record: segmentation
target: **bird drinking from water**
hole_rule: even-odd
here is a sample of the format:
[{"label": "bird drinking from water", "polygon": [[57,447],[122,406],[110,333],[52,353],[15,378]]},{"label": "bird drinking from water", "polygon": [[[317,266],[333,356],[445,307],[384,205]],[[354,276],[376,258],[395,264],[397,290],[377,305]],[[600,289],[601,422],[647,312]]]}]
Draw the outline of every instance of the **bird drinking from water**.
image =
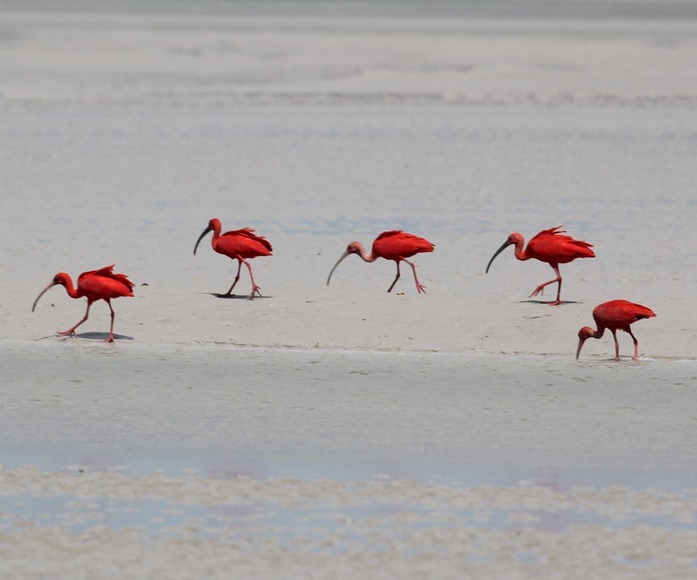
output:
[{"label": "bird drinking from water", "polygon": [[633,360],[638,360],[638,341],[631,330],[630,325],[639,320],[657,316],[650,308],[626,300],[618,299],[603,303],[595,307],[592,314],[598,330],[587,327],[581,328],[578,333],[579,339],[576,356],[578,360],[584,342],[589,338],[601,339],[606,328],[612,332],[615,345],[615,360],[619,361],[619,346],[616,334],[616,330],[623,330],[631,336],[634,344],[634,353]]}]

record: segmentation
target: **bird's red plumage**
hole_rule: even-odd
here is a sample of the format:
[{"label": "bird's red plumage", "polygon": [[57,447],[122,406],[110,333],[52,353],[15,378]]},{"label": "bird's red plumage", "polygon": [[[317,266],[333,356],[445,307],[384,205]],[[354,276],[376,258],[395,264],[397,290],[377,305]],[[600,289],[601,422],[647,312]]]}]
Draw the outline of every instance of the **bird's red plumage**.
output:
[{"label": "bird's red plumage", "polygon": [[565,235],[566,231],[559,229],[564,226],[558,226],[540,232],[529,241],[525,250],[525,254],[527,258],[532,258],[549,263],[567,263],[579,258],[590,258],[595,257],[591,244],[581,240],[576,240],[569,236]]},{"label": "bird's red plumage", "polygon": [[239,230],[229,231],[221,235],[213,242],[215,251],[234,259],[240,258],[245,259],[253,258],[259,256],[268,256],[272,255],[272,247],[270,242],[263,237],[256,235],[254,229],[247,227]]},{"label": "bird's red plumage", "polygon": [[629,325],[639,320],[657,316],[650,308],[625,300],[619,299],[603,303],[595,307],[593,311],[593,316],[599,328],[601,326],[613,330],[624,329],[629,327]]},{"label": "bird's red plumage", "polygon": [[385,231],[377,237],[374,242],[372,248],[372,254],[377,257],[381,257],[390,260],[394,260],[407,258],[419,253],[430,252],[434,251],[434,245],[426,239],[399,230]]},{"label": "bird's red plumage", "polygon": [[113,265],[96,270],[82,273],[78,278],[77,290],[82,295],[91,300],[110,299],[120,297],[132,297],[134,285],[125,274],[113,272]]}]

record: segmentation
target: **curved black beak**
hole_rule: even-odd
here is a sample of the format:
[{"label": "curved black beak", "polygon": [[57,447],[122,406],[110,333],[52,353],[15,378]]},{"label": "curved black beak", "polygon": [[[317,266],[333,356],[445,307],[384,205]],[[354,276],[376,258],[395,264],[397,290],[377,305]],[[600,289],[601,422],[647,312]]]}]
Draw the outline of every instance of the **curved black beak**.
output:
[{"label": "curved black beak", "polygon": [[351,252],[346,251],[340,258],[336,263],[330,272],[330,273],[327,280],[327,285],[329,285],[331,277],[334,271],[337,267],[350,253]]},{"label": "curved black beak", "polygon": [[490,260],[487,266],[485,273],[488,273],[490,267],[495,258],[512,243],[507,240],[495,253]]},{"label": "curved black beak", "polygon": [[197,248],[202,239],[213,229],[212,227],[208,226],[202,233],[199,237],[195,245],[193,252],[194,255],[196,255]]},{"label": "curved black beak", "polygon": [[55,281],[52,281],[37,297],[34,302],[32,308],[32,312],[34,312],[37,304],[40,298],[51,288],[57,284]]}]

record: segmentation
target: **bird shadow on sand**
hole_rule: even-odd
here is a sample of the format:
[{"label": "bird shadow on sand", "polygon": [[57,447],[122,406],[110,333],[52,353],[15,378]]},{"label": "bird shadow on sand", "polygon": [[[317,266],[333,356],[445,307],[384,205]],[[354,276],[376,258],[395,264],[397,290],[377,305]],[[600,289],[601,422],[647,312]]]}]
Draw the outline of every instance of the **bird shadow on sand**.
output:
[{"label": "bird shadow on sand", "polygon": [[[78,339],[97,340],[106,341],[110,333],[102,332],[86,332],[84,333],[69,335],[64,335],[54,334],[43,337],[36,340],[42,340],[54,338],[65,340]],[[114,341],[121,340],[135,340],[134,337],[117,334],[113,335]]]},{"label": "bird shadow on sand", "polygon": [[[546,305],[553,305],[553,300],[546,301],[544,300],[521,300],[520,303],[528,303]],[[565,300],[559,305],[576,304],[582,304],[578,301],[571,301]]]},{"label": "bird shadow on sand", "polygon": [[[75,337],[80,338],[94,340],[100,340],[104,341],[108,338],[109,334],[104,332],[88,332],[84,333],[78,334]],[[113,336],[115,341],[118,340],[134,340],[134,338],[130,336],[122,335],[115,333]]]},{"label": "bird shadow on sand", "polygon": [[[245,294],[244,295],[240,294],[233,294],[227,295],[229,294],[213,293],[208,293],[208,294],[217,298],[223,299],[246,300],[250,300],[249,295]],[[253,298],[254,300],[272,298],[272,296],[265,295],[259,296],[258,295]]]}]

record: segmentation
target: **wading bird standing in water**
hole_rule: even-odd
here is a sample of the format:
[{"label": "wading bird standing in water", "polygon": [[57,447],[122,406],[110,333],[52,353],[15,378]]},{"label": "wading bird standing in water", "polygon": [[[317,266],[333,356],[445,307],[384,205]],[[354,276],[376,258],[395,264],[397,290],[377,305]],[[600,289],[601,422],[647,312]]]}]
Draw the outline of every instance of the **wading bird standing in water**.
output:
[{"label": "wading bird standing in water", "polygon": [[419,282],[414,264],[406,259],[418,253],[434,251],[434,245],[426,239],[398,230],[382,232],[373,243],[370,255],[359,242],[351,242],[344,253],[331,270],[327,280],[328,286],[332,275],[337,266],[350,254],[358,254],[365,262],[372,262],[379,258],[396,261],[397,274],[387,292],[391,291],[400,277],[400,261],[406,262],[412,269],[418,293],[426,293],[425,287]]},{"label": "wading bird standing in water", "polygon": [[557,265],[570,262],[578,258],[591,258],[595,257],[591,244],[584,241],[576,240],[566,235],[564,230],[560,230],[561,226],[557,227],[541,231],[528,242],[527,246],[524,250],[524,237],[518,232],[509,235],[506,241],[491,258],[486,269],[487,274],[494,259],[505,249],[510,245],[515,245],[515,258],[523,261],[533,258],[548,263],[556,273],[556,278],[537,286],[529,296],[535,296],[542,292],[544,287],[555,282],[558,282],[557,298],[550,305],[564,304],[560,299],[562,279]]},{"label": "wading bird standing in water", "polygon": [[619,361],[619,346],[616,334],[616,330],[622,330],[628,333],[632,337],[634,344],[634,360],[638,360],[638,341],[630,329],[630,325],[639,320],[657,316],[652,310],[644,306],[624,300],[620,299],[603,303],[595,307],[592,313],[598,330],[587,327],[581,328],[578,334],[579,340],[576,356],[577,361],[584,343],[589,338],[599,339],[603,336],[605,329],[609,329],[612,333],[615,345],[615,360]]},{"label": "wading bird standing in water", "polygon": [[134,284],[123,274],[113,272],[113,265],[96,270],[82,273],[78,278],[76,289],[69,275],[62,272],[55,275],[51,283],[37,297],[32,307],[33,313],[39,300],[52,286],[63,285],[70,297],[75,298],[87,297],[87,307],[84,318],[67,331],[57,333],[61,335],[73,335],[78,327],[87,320],[92,303],[98,300],[105,300],[109,307],[111,314],[111,323],[109,335],[105,342],[114,342],[113,332],[115,313],[109,301],[114,298],[135,296],[132,291]]},{"label": "wading bird standing in water", "polygon": [[265,238],[255,234],[253,229],[248,227],[238,230],[221,233],[221,223],[218,219],[214,218],[209,221],[208,226],[199,237],[195,245],[193,253],[195,255],[198,246],[204,236],[212,231],[213,235],[211,245],[215,251],[238,261],[238,270],[232,285],[223,296],[231,296],[234,288],[240,277],[240,270],[243,262],[248,268],[252,284],[252,290],[248,298],[253,299],[256,292],[261,298],[260,288],[254,281],[251,267],[247,260],[255,257],[272,255],[272,246]]}]

